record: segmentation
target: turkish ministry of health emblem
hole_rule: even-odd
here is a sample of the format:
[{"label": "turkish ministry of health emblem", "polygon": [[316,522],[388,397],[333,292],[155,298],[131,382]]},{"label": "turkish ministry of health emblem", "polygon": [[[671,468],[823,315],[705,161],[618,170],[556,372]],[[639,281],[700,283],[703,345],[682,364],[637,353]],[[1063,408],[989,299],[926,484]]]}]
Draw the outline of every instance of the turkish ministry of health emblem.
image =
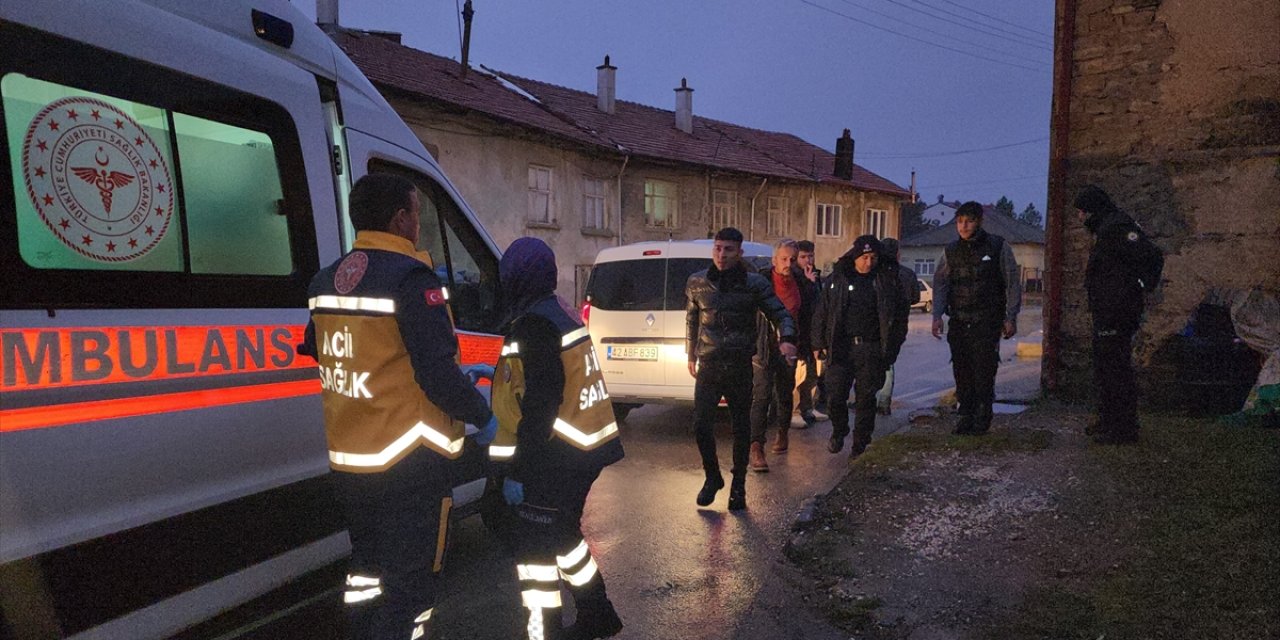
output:
[{"label": "turkish ministry of health emblem", "polygon": [[106,102],[82,97],[63,98],[45,106],[31,121],[24,140],[22,155],[23,174],[29,198],[46,225],[66,246],[96,261],[121,262],[142,257],[164,237],[173,216],[172,182],[166,162],[149,134],[130,117]]}]

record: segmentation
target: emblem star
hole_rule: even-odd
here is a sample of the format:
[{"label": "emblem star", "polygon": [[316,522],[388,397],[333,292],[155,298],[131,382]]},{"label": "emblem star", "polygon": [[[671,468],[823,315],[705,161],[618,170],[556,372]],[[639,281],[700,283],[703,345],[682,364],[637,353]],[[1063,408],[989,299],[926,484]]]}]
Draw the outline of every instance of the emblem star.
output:
[{"label": "emblem star", "polygon": [[149,162],[150,167],[152,168],[156,168],[158,167],[158,163],[155,159],[151,159]]},{"label": "emblem star", "polygon": [[85,235],[83,236],[82,237],[82,244],[87,245],[92,245],[92,239],[89,235]]},{"label": "emblem star", "polygon": [[42,140],[38,140],[36,146],[42,151],[47,151],[47,146],[46,142]]},{"label": "emblem star", "polygon": [[78,118],[78,114],[74,109],[67,111],[67,117],[72,120],[77,120]]},{"label": "emblem star", "polygon": [[68,220],[64,218],[59,222],[59,226],[64,229],[64,230],[69,228],[70,224]]},{"label": "emblem star", "polygon": [[160,184],[158,185],[157,186],[157,191],[161,193],[165,192],[166,188],[164,184]]},{"label": "emblem star", "polygon": [[124,125],[123,121],[117,118],[114,122],[115,127],[118,129],[122,129]]},{"label": "emblem star", "polygon": [[109,241],[106,246],[108,252],[114,252],[116,246],[113,242]]},{"label": "emblem star", "polygon": [[145,233],[148,235],[152,235],[154,234],[154,230],[152,226],[147,226],[145,229]]},{"label": "emblem star", "polygon": [[57,121],[55,121],[51,120],[48,124],[50,130],[54,131],[58,131],[60,126]]},{"label": "emblem star", "polygon": [[163,216],[163,208],[161,207],[156,207],[155,212],[157,216]]},{"label": "emblem star", "polygon": [[35,175],[38,177],[43,178],[46,172],[45,171],[43,167],[37,167],[35,171]]},{"label": "emblem star", "polygon": [[46,206],[50,206],[53,204],[54,200],[50,195],[45,194],[42,199]]},{"label": "emblem star", "polygon": [[91,112],[91,116],[94,120],[98,120],[101,118],[100,113],[98,110],[92,110]]},{"label": "emblem star", "polygon": [[135,137],[135,141],[134,141],[136,146],[141,146],[144,142],[142,138],[140,137]]},{"label": "emblem star", "polygon": [[131,237],[128,241],[128,245],[132,248],[136,248],[137,244],[137,240]]}]

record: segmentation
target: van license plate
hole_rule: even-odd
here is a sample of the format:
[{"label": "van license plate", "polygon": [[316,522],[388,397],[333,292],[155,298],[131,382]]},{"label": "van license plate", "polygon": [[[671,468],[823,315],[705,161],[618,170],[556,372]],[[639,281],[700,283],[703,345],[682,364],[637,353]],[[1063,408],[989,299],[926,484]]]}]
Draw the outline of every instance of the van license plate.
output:
[{"label": "van license plate", "polygon": [[655,346],[635,346],[625,345],[621,346],[609,345],[606,351],[606,360],[625,360],[656,361],[658,358],[658,348]]}]

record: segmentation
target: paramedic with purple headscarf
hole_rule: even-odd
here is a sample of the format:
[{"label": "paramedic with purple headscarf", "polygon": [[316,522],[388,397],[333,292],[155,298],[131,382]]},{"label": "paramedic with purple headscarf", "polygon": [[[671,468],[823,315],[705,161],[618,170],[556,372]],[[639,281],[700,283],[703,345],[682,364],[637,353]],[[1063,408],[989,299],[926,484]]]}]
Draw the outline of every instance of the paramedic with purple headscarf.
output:
[{"label": "paramedic with purple headscarf", "polygon": [[[592,341],[587,331],[556,295],[557,269],[553,252],[542,240],[525,237],[514,242],[502,257],[499,267],[505,312],[504,343],[493,377],[491,406],[499,422],[499,434],[490,447],[490,459],[507,469],[502,494],[514,508],[520,526],[515,545],[522,600],[528,614],[527,637],[533,640],[544,638],[592,639],[614,636],[623,626],[606,594],[603,579],[580,529],[588,491],[604,467],[621,459],[624,454],[612,408]],[[577,612],[576,623],[562,630],[560,589],[562,581],[573,595]]]}]

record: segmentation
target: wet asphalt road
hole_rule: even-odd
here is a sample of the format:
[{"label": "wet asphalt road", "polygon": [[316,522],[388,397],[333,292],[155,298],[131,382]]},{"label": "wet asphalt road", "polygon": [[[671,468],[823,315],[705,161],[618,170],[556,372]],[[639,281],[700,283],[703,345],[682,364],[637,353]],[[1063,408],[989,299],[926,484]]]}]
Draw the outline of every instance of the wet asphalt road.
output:
[{"label": "wet asphalt road", "polygon": [[[591,493],[584,520],[584,532],[605,577],[609,593],[625,623],[620,639],[778,640],[791,639],[833,640],[846,637],[819,620],[793,593],[787,578],[795,572],[781,555],[793,521],[807,499],[830,490],[848,470],[848,449],[835,456],[825,450],[831,423],[824,421],[809,429],[792,430],[790,452],[768,455],[771,472],[749,474],[746,512],[729,513],[726,489],[709,508],[698,508],[693,499],[704,480],[692,433],[692,408],[647,405],[632,412],[622,428],[627,457],[604,471]],[[522,637],[522,616],[511,557],[497,545],[478,517],[454,526],[434,637],[443,639],[504,640]],[[904,429],[910,409],[931,406],[952,386],[946,343],[928,336],[929,316],[915,312],[898,368],[894,415],[877,419],[877,437]],[[313,599],[313,604],[263,626],[243,638],[342,638],[337,590]],[[1022,397],[1034,391],[1040,362],[1012,359],[1015,342],[1005,341],[998,397]],[[724,418],[717,425],[720,460],[727,481],[731,455],[729,425]],[[1038,313],[1022,322],[1020,335],[1039,330]]]}]

